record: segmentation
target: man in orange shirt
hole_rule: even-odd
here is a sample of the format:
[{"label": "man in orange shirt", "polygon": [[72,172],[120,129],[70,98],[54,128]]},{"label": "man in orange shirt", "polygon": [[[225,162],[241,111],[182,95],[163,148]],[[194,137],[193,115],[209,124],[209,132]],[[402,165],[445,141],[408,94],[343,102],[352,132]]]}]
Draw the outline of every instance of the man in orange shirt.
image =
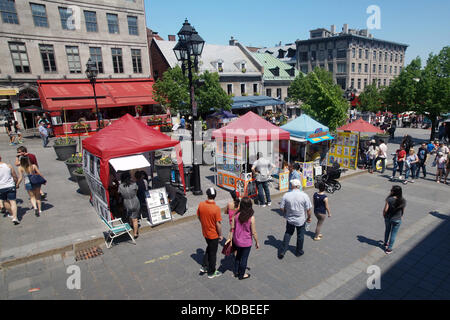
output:
[{"label": "man in orange shirt", "polygon": [[203,236],[204,236],[207,243],[207,248],[206,248],[203,260],[203,264],[199,271],[203,274],[207,272],[210,279],[220,276],[222,273],[216,270],[216,258],[219,241],[223,239],[222,235],[221,218],[221,213],[220,209],[216,204],[214,200],[217,194],[215,189],[211,187],[206,192],[208,200],[200,203],[197,211],[197,215],[201,223]]}]

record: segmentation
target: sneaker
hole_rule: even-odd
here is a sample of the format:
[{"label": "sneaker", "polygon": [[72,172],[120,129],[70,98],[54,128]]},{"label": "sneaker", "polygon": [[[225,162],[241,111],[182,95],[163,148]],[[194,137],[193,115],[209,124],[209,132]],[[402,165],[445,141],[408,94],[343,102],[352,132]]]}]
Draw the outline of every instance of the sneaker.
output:
[{"label": "sneaker", "polygon": [[35,216],[38,217],[40,216],[40,213],[38,209],[35,209]]},{"label": "sneaker", "polygon": [[414,180],[412,180],[408,182],[413,183],[414,183]]},{"label": "sneaker", "polygon": [[210,279],[221,276],[223,274],[219,271],[217,270],[212,274],[208,275],[209,280]]},{"label": "sneaker", "polygon": [[392,175],[389,179],[390,181],[391,179],[391,181],[395,179],[394,175],[393,177]]},{"label": "sneaker", "polygon": [[269,203],[266,205],[271,206],[271,202],[267,202]]},{"label": "sneaker", "polygon": [[404,180],[403,183],[405,185],[406,185],[408,181]]},{"label": "sneaker", "polygon": [[403,178],[402,174],[401,176],[400,174],[399,179],[402,180]]},{"label": "sneaker", "polygon": [[266,204],[264,204],[260,206],[264,208],[265,206],[266,208]]},{"label": "sneaker", "polygon": [[13,225],[18,225],[19,224],[19,220],[18,222],[17,218],[16,218],[11,221],[15,224]]},{"label": "sneaker", "polygon": [[392,249],[386,249],[385,252],[387,254],[391,254],[392,253]]},{"label": "sneaker", "polygon": [[297,251],[295,254],[296,257],[299,257],[303,255],[304,253],[303,249],[302,251]]},{"label": "sneaker", "polygon": [[207,273],[207,269],[206,268],[202,266],[200,269],[200,272],[203,273]]}]

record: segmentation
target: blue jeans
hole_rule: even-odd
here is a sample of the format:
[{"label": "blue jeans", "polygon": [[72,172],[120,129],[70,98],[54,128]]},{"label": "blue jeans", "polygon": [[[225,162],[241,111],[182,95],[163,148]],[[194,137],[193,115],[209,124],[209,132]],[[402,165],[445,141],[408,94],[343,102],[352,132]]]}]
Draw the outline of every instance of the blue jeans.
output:
[{"label": "blue jeans", "polygon": [[409,175],[410,171],[411,173],[411,178],[414,179],[416,178],[416,171],[417,171],[416,167],[416,163],[412,164],[411,163],[410,167],[408,167],[406,168],[405,179],[408,179]]},{"label": "blue jeans", "polygon": [[43,147],[45,148],[47,146],[48,142],[48,136],[41,136],[43,143]]},{"label": "blue jeans", "polygon": [[416,178],[419,178],[420,169],[422,169],[423,175],[424,179],[425,178],[427,173],[426,170],[426,165],[424,161],[419,161],[417,164]]},{"label": "blue jeans", "polygon": [[268,184],[269,183],[268,181],[264,182],[258,182],[258,181],[256,182],[258,193],[258,197],[259,203],[260,205],[265,204],[264,199],[264,194],[265,192],[267,203],[270,202],[271,202],[270,192]]},{"label": "blue jeans", "polygon": [[236,274],[240,279],[244,276],[247,266],[248,258],[250,253],[251,247],[240,247],[236,246],[237,252],[235,259],[234,270],[234,274]]},{"label": "blue jeans", "polygon": [[404,161],[400,161],[400,162],[394,160],[394,164],[392,177],[393,176],[394,178],[397,171],[397,168],[401,177],[403,169]]},{"label": "blue jeans", "polygon": [[295,226],[287,222],[286,225],[286,231],[284,236],[282,250],[281,248],[280,254],[284,255],[286,252],[288,248],[290,241],[291,238],[296,228],[297,232],[297,243],[296,250],[297,254],[303,254],[303,248],[305,229],[305,224],[301,226]]},{"label": "blue jeans", "polygon": [[385,218],[385,227],[386,225],[384,241],[385,244],[389,244],[388,249],[392,250],[396,237],[398,231],[401,224],[401,220],[392,220],[389,218]]}]

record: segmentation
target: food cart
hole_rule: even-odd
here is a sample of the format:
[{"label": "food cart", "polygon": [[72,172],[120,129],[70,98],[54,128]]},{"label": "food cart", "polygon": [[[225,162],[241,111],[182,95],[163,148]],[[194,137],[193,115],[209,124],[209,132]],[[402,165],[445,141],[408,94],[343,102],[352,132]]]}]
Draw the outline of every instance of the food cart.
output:
[{"label": "food cart", "polygon": [[171,213],[165,188],[156,189],[153,178],[154,172],[154,151],[156,150],[175,147],[178,165],[183,186],[185,187],[181,149],[179,141],[174,141],[168,136],[151,128],[131,115],[127,114],[115,122],[82,142],[83,148],[83,168],[91,193],[91,201],[98,215],[109,221],[117,217],[117,213],[111,207],[111,192],[117,186],[121,172],[130,171],[134,177],[133,171],[142,170],[150,176],[152,182],[146,194],[146,201],[148,213],[148,224],[154,225],[168,221],[172,219]]},{"label": "food cart", "polygon": [[278,167],[282,167],[278,159],[273,159],[275,155],[274,151],[279,151],[279,142],[289,140],[289,132],[285,131],[263,119],[251,111],[226,126],[220,129],[213,131],[212,136],[215,140],[216,144],[215,160],[216,174],[216,184],[221,187],[234,189],[240,197],[245,196],[256,197],[257,193],[256,184],[251,171],[251,166],[256,159],[257,152],[263,152],[267,158],[272,158],[274,163]]}]

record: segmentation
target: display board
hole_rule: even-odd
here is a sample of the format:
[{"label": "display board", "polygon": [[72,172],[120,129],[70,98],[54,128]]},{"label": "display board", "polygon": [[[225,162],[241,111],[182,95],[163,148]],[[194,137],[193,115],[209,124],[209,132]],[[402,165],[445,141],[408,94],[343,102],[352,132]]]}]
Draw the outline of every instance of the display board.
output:
[{"label": "display board", "polygon": [[255,179],[252,178],[252,174],[250,173],[242,173],[239,179],[236,180],[236,190],[237,196],[241,198],[245,196],[250,197],[248,198],[253,198],[257,196],[257,191]]},{"label": "display board", "polygon": [[301,163],[303,171],[302,170],[303,177],[302,186],[305,187],[313,187],[314,185],[314,162],[303,162],[305,163]]},{"label": "display board", "polygon": [[345,168],[356,169],[357,165],[358,152],[359,142],[359,137],[358,133],[352,132],[338,132],[337,137],[331,147],[329,151],[328,158],[328,165],[331,165],[335,162],[339,163],[341,167]]},{"label": "display board", "polygon": [[146,201],[147,207],[149,214],[149,221],[152,226],[166,222],[172,220],[172,217],[169,205],[167,193],[165,188],[161,188],[157,189],[146,191]]},{"label": "display board", "polygon": [[280,172],[279,175],[279,191],[281,192],[285,192],[289,190],[289,171],[285,172]]},{"label": "display board", "polygon": [[96,157],[85,150],[83,150],[83,170],[89,187],[92,195],[91,201],[98,215],[103,217],[107,221],[111,221],[112,217],[109,208],[107,198],[106,191],[100,179],[100,158]]},{"label": "display board", "polygon": [[242,142],[225,141],[218,139],[216,142],[216,150],[215,154],[216,158],[217,180],[217,185],[223,187],[229,187],[235,189],[237,188],[237,182],[240,178],[241,174],[244,170],[244,166],[246,162],[247,155],[246,144]]}]

